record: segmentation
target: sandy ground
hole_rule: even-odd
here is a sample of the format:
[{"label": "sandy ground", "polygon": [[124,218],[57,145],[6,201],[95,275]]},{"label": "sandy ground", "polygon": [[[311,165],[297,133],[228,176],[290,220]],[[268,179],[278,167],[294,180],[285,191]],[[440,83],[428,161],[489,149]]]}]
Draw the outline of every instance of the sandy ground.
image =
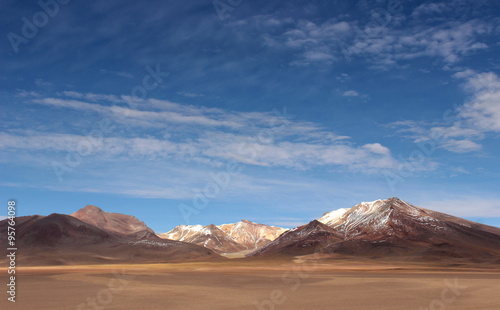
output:
[{"label": "sandy ground", "polygon": [[[354,310],[379,309],[384,310],[399,309],[487,309],[500,310],[500,270],[444,270],[415,267],[407,269],[400,266],[354,265],[343,266],[300,264],[288,262],[246,263],[199,263],[144,265],[112,265],[20,268],[17,281],[17,300],[15,304],[7,301],[6,293],[0,302],[0,309],[38,309],[42,310],[71,309],[178,309],[182,310],[199,309],[284,309],[288,310],[303,309],[345,309]],[[6,275],[6,270],[1,270],[2,274]],[[2,283],[7,277],[2,277]]]}]

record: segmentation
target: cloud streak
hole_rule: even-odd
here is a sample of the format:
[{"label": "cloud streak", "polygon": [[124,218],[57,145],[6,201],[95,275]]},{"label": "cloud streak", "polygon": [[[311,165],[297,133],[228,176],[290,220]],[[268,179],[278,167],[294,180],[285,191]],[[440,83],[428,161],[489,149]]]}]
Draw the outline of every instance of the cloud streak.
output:
[{"label": "cloud streak", "polygon": [[[126,159],[142,157],[156,159],[202,162],[210,162],[214,165],[220,165],[227,161],[232,161],[261,167],[280,167],[304,170],[322,166],[328,166],[370,173],[393,167],[397,162],[391,155],[390,150],[379,143],[368,144],[357,146],[346,136],[342,136],[327,130],[314,123],[292,119],[286,112],[238,112],[199,106],[192,106],[156,99],[149,99],[134,108],[123,106],[123,103],[131,103],[132,97],[70,92],[62,92],[63,96],[74,98],[33,98],[32,102],[58,109],[67,109],[92,113],[97,117],[105,117],[119,123],[117,129],[139,126],[143,130],[119,136],[116,132],[104,137],[92,149],[93,156],[108,158],[113,157]],[[1,132],[1,147],[5,149],[20,149],[36,151],[67,152],[74,152],[84,144],[90,144],[88,135],[54,132],[38,132],[27,130]],[[158,129],[178,129],[159,136]]]},{"label": "cloud streak", "polygon": [[[450,6],[445,3],[429,5],[422,5],[418,7],[408,16],[392,14],[379,8],[371,11],[372,20],[364,24],[359,20],[343,20],[337,17],[321,22],[302,19],[293,23],[287,22],[288,27],[284,27],[282,32],[271,31],[263,36],[264,44],[273,49],[286,49],[294,51],[299,56],[291,64],[299,65],[330,64],[357,57],[374,64],[374,68],[387,68],[402,62],[419,58],[439,58],[444,65],[455,64],[465,57],[478,51],[489,48],[487,41],[496,31],[496,19],[489,19],[483,20],[471,18],[467,20],[454,20],[442,18],[431,24],[427,24],[428,15],[448,10]],[[263,17],[252,17],[247,23],[260,22]]]}]

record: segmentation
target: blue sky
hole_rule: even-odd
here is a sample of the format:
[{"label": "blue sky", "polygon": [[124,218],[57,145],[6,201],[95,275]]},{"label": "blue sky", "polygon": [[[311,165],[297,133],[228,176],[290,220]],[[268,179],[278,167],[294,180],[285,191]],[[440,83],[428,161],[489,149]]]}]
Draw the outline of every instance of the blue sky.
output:
[{"label": "blue sky", "polygon": [[500,6],[497,1],[247,1],[161,1],[49,2],[4,1],[0,19],[3,35],[0,41],[1,168],[0,193],[4,200],[17,199],[19,215],[61,213],[69,214],[90,203],[108,211],[135,215],[160,233],[180,224],[222,224],[246,219],[268,224],[292,227],[319,217],[325,212],[395,195],[413,204],[500,227],[500,62],[499,58]]}]

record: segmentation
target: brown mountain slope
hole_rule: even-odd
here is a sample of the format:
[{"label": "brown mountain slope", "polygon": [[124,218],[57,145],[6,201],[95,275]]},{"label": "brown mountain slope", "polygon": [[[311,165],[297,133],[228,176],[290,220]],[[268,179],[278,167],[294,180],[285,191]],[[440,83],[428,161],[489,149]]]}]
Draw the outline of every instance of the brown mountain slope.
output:
[{"label": "brown mountain slope", "polygon": [[130,215],[106,212],[95,206],[88,205],[70,215],[84,222],[102,229],[112,234],[121,235],[137,239],[141,239],[156,238],[156,235],[152,229],[146,226],[146,224],[135,217]]}]

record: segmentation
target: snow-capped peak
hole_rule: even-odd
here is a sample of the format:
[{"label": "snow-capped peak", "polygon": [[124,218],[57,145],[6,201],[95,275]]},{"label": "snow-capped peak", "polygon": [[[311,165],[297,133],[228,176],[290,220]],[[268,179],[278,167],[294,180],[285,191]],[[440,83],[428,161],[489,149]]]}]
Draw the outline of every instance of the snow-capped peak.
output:
[{"label": "snow-capped peak", "polygon": [[[322,217],[318,221],[322,223],[330,226],[340,221],[347,211],[354,209],[354,208],[341,208],[333,211],[324,213]],[[358,212],[369,214],[374,212],[379,207],[385,204],[389,199],[383,200],[385,199],[379,199],[371,202],[362,202],[354,207],[356,207],[362,207]]]},{"label": "snow-capped peak", "polygon": [[405,231],[403,220],[416,221],[420,223],[428,223],[436,221],[423,210],[409,204],[396,197],[386,199],[380,199],[369,202],[362,202],[349,209],[341,209],[329,213],[325,213],[319,221],[344,233],[353,236],[364,232],[375,233],[385,230],[394,232],[396,230]]},{"label": "snow-capped peak", "polygon": [[332,225],[339,221],[346,212],[351,209],[346,208],[342,208],[329,212],[325,213],[318,221],[326,225]]},{"label": "snow-capped peak", "polygon": [[160,237],[175,240],[184,241],[189,238],[194,234],[209,235],[213,233],[213,228],[208,226],[198,225],[180,225],[168,232],[163,234],[159,234]]},{"label": "snow-capped peak", "polygon": [[350,208],[344,208],[325,213],[318,221],[330,227],[337,227],[342,225],[349,229],[367,220],[373,219],[375,217],[379,218],[380,222],[380,225],[384,225],[390,215],[390,210],[382,210],[383,206],[387,206],[392,201],[400,201],[397,197],[386,199],[380,199],[369,202],[362,202]]}]

